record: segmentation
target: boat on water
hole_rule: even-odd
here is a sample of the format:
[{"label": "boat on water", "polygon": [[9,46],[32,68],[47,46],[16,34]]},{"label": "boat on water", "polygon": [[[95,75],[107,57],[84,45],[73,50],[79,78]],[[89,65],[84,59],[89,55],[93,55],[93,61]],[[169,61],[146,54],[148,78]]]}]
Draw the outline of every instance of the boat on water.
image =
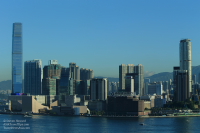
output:
[{"label": "boat on water", "polygon": [[24,115],[24,117],[32,117],[32,115]]},{"label": "boat on water", "polygon": [[144,123],[140,123],[140,125],[146,125]]},{"label": "boat on water", "polygon": [[24,117],[32,117],[32,114],[28,113],[26,113],[25,112]]}]

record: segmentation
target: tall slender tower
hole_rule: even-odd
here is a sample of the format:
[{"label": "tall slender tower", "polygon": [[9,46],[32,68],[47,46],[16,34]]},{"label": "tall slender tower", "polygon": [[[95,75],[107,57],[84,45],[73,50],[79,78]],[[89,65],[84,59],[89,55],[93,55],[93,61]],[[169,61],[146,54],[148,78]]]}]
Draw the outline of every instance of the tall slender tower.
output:
[{"label": "tall slender tower", "polygon": [[184,39],[180,41],[180,70],[187,70],[188,74],[188,92],[189,92],[187,97],[188,99],[191,95],[192,89],[192,42],[191,44],[190,39]]},{"label": "tall slender tower", "polygon": [[12,40],[12,92],[14,93],[19,92],[17,93],[22,93],[23,89],[23,84],[22,80],[23,74],[23,53],[22,36],[22,23],[13,23],[13,27]]},{"label": "tall slender tower", "polygon": [[138,65],[134,67],[134,73],[137,73],[139,75],[135,77],[135,88],[134,88],[137,95],[139,94],[140,96],[144,95],[144,66],[142,64],[138,64]]}]

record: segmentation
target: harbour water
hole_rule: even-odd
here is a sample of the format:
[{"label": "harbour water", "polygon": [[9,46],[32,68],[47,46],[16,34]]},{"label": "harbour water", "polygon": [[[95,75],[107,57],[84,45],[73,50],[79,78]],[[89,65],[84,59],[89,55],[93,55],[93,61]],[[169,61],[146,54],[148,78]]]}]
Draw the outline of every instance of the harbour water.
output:
[{"label": "harbour water", "polygon": [[[56,116],[52,116],[34,115],[31,117],[25,117],[22,115],[16,115],[0,114],[0,132],[7,133],[63,133],[102,133],[158,133],[162,132],[167,133],[200,133],[200,127],[199,125],[200,121],[200,117],[187,117],[153,118],[114,118],[92,117],[82,117]],[[144,123],[144,126],[139,124]]]}]

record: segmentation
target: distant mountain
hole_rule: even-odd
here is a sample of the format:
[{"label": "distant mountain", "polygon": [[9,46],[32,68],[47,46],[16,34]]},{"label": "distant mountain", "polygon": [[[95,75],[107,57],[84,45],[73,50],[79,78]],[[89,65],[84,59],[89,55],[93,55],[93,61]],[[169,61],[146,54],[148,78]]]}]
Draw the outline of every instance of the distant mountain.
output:
[{"label": "distant mountain", "polygon": [[10,80],[6,80],[8,81],[1,81],[0,84],[0,90],[12,90],[12,81]]},{"label": "distant mountain", "polygon": [[150,82],[163,81],[169,81],[169,79],[173,79],[173,73],[171,72],[172,73],[168,72],[164,72],[156,74],[155,74],[149,77],[145,77],[150,79]]},{"label": "distant mountain", "polygon": [[[150,78],[150,82],[161,81],[169,81],[169,79],[173,79],[173,72],[163,72],[161,73],[155,74],[151,76],[145,78]],[[195,74],[198,82],[198,78],[200,73],[200,66],[193,66],[192,69],[193,67],[192,72],[194,76]]]}]

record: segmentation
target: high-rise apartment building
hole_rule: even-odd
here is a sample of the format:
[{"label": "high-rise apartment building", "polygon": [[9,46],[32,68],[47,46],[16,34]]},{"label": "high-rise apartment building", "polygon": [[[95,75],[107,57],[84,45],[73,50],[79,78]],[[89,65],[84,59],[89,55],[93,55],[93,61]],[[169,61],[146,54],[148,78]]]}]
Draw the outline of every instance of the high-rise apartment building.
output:
[{"label": "high-rise apartment building", "polygon": [[29,93],[31,95],[41,95],[42,83],[42,78],[43,74],[42,67],[42,61],[37,59],[34,60],[29,61],[25,61],[24,64],[24,93]]},{"label": "high-rise apartment building", "polygon": [[80,70],[80,80],[88,80],[94,78],[94,71],[92,69],[88,69],[82,68]]},{"label": "high-rise apartment building", "polygon": [[137,95],[138,95],[138,94],[142,96],[143,94],[144,96],[144,66],[142,64],[138,64],[138,65],[134,67],[134,73],[138,74],[139,75],[135,77],[135,88],[134,88]]},{"label": "high-rise apartment building", "polygon": [[12,92],[15,93],[15,92],[22,93],[23,89],[23,80],[22,82],[23,74],[23,53],[22,36],[22,23],[13,23],[13,27],[12,40]]},{"label": "high-rise apartment building", "polygon": [[90,83],[91,87],[91,100],[107,100],[108,90],[109,84],[107,78],[95,78],[91,80],[91,85]]},{"label": "high-rise apartment building", "polygon": [[74,79],[75,80],[80,80],[80,71],[79,66],[76,65],[76,63],[69,63],[70,73],[70,77]]},{"label": "high-rise apartment building", "polygon": [[188,81],[187,79],[188,84],[187,88],[189,92],[189,94],[187,94],[187,98],[189,98],[191,96],[192,90],[192,42],[191,44],[190,39],[184,39],[180,41],[180,50],[179,48],[180,52],[180,69],[181,71],[186,70],[187,70],[188,76]]},{"label": "high-rise apartment building", "polygon": [[125,90],[125,77],[128,76],[133,76],[134,80],[134,91],[136,95],[144,95],[144,66],[141,64],[140,64],[136,66],[135,66],[132,64],[124,65],[126,64],[121,64],[119,67],[119,89],[124,90]]},{"label": "high-rise apartment building", "polygon": [[125,78],[127,73],[134,73],[134,64],[130,64],[126,65],[127,64],[121,64],[119,67],[119,89],[121,90],[125,90]]}]

